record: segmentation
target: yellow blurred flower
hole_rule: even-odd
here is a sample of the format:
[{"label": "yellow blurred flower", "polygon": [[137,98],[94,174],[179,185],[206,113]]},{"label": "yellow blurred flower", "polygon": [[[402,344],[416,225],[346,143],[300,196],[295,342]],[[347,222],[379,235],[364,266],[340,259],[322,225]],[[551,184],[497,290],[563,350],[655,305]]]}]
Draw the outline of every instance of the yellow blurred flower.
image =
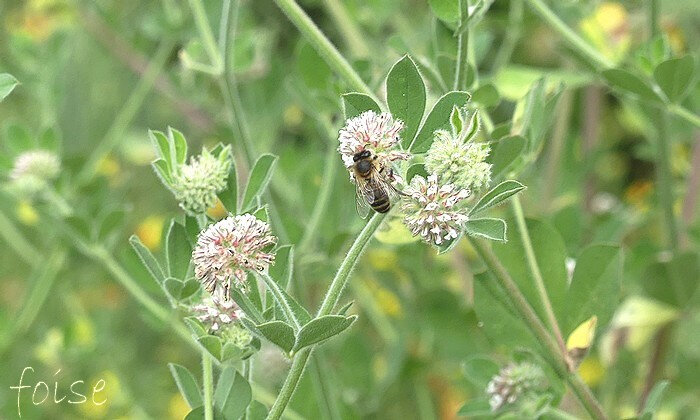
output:
[{"label": "yellow blurred flower", "polygon": [[110,156],[105,156],[98,164],[97,169],[97,173],[109,179],[110,183],[115,183],[120,172],[121,167],[118,161],[114,158]]},{"label": "yellow blurred flower", "polygon": [[[79,410],[84,416],[92,418],[104,418],[108,412],[111,406],[122,403],[124,398],[119,378],[113,371],[105,370],[88,381],[86,396],[87,400],[84,404],[79,404]],[[93,395],[93,390],[97,391]]]},{"label": "yellow blurred flower", "polygon": [[29,0],[24,5],[24,7],[16,11],[7,18],[7,26],[13,33],[26,36],[36,42],[41,42],[46,40],[58,29],[70,23],[73,18],[73,11],[69,7],[65,0]]},{"label": "yellow blurred flower", "polygon": [[616,62],[622,60],[630,48],[631,40],[631,35],[629,29],[629,20],[628,13],[620,3],[614,2],[602,2],[594,11],[591,16],[584,19],[580,22],[580,27],[584,35],[593,45],[600,52],[607,57]]},{"label": "yellow blurred flower", "polygon": [[395,252],[387,249],[371,249],[367,254],[367,259],[369,263],[374,269],[382,271],[390,271],[398,267],[398,257]]},{"label": "yellow blurred flower", "polygon": [[653,183],[649,180],[638,180],[634,182],[625,190],[624,195],[625,201],[632,205],[641,211],[646,211],[649,207],[648,201],[653,191]]},{"label": "yellow blurred flower", "polygon": [[381,381],[384,377],[385,378],[388,372],[388,364],[386,358],[380,354],[376,354],[372,361],[372,369],[374,376],[377,381]]},{"label": "yellow blurred flower", "polygon": [[217,199],[217,201],[214,207],[210,208],[207,210],[207,214],[211,217],[216,220],[222,219],[228,215],[228,213],[226,209],[221,201]]},{"label": "yellow blurred flower", "polygon": [[64,347],[64,334],[60,329],[53,327],[47,331],[44,340],[36,345],[34,349],[34,356],[43,363],[47,365],[53,366],[57,365],[60,359],[59,354]]},{"label": "yellow blurred flower", "polygon": [[94,346],[95,342],[95,335],[94,326],[91,320],[87,317],[81,317],[74,320],[71,327],[72,337],[76,345],[81,347],[90,348]]},{"label": "yellow blurred flower", "polygon": [[36,224],[39,218],[38,214],[34,207],[26,200],[21,200],[18,205],[16,212],[17,217],[23,224],[27,225],[32,226]]},{"label": "yellow blurred flower", "polygon": [[190,411],[190,407],[184,399],[179,392],[174,394],[173,394],[169,401],[168,406],[168,414],[170,419],[175,420],[180,420],[186,417]]},{"label": "yellow blurred flower", "polygon": [[683,54],[686,49],[686,42],[685,37],[680,27],[673,23],[663,25],[663,30],[665,33],[674,56],[678,56]]},{"label": "yellow blurred flower", "polygon": [[165,220],[162,215],[150,215],[139,224],[135,233],[140,239],[146,247],[153,251],[158,249],[161,245],[161,235]]},{"label": "yellow blurred flower", "polygon": [[583,380],[588,386],[593,387],[597,386],[601,381],[605,373],[605,369],[598,358],[592,356],[584,359],[581,363],[578,369],[578,372]]},{"label": "yellow blurred flower", "polygon": [[401,303],[398,297],[390,290],[384,287],[372,280],[368,280],[365,282],[367,286],[380,310],[387,315],[394,318],[399,318],[403,315]]},{"label": "yellow blurred flower", "polygon": [[302,123],[304,116],[302,109],[296,104],[292,104],[287,107],[286,108],[283,113],[283,119],[285,126],[294,128],[298,126]]}]

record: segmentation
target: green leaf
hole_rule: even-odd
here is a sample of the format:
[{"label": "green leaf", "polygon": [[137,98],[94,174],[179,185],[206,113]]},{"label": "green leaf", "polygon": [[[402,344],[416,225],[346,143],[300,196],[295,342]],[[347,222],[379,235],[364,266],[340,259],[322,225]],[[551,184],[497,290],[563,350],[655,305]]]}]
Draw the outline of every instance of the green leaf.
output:
[{"label": "green leaf", "polygon": [[368,95],[360,93],[353,92],[351,93],[342,94],[343,112],[346,120],[347,119],[353,118],[363,113],[363,112],[371,110],[379,114],[381,110],[378,104]]},{"label": "green leaf", "polygon": [[337,315],[346,315],[347,312],[354,303],[354,300],[349,302],[339,309]]},{"label": "green leaf", "polygon": [[180,165],[184,164],[186,162],[187,152],[187,143],[185,138],[183,134],[179,131],[168,126],[168,134],[173,143],[175,151],[175,162]]},{"label": "green leaf", "polygon": [[60,132],[56,129],[52,127],[48,127],[44,129],[39,137],[39,141],[38,143],[39,147],[53,152],[58,153],[61,147],[61,137]]},{"label": "green leaf", "polygon": [[663,100],[653,89],[649,84],[638,76],[624,69],[610,69],[602,71],[602,75],[609,85],[624,92],[629,93],[638,97],[641,99],[654,102],[663,102]]},{"label": "green leaf", "polygon": [[470,219],[465,222],[464,227],[467,234],[471,236],[481,237],[489,240],[505,242],[507,240],[506,235],[507,226],[504,220],[495,218],[481,218],[477,219]]},{"label": "green leaf", "polygon": [[[526,219],[526,224],[536,261],[540,269],[544,285],[552,304],[554,312],[558,320],[563,321],[566,313],[572,310],[571,306],[577,306],[581,303],[566,303],[567,277],[565,262],[567,255],[565,244],[557,230],[547,223],[538,220]],[[493,243],[493,249],[499,259],[511,275],[529,302],[533,307],[541,319],[546,319],[546,313],[541,304],[535,281],[530,268],[521,236],[517,227],[513,227],[513,238],[505,244],[499,243]],[[509,226],[514,226],[514,221],[509,221]]]},{"label": "green leaf", "polygon": [[339,315],[326,315],[314,319],[302,327],[297,336],[293,351],[296,352],[303,348],[323,341],[339,334],[349,327],[357,318],[357,316],[351,316],[347,317]]},{"label": "green leaf", "polygon": [[387,102],[391,112],[394,117],[403,121],[405,126],[401,134],[403,147],[408,146],[412,141],[420,124],[425,109],[426,99],[426,89],[422,78],[413,60],[407,54],[394,65],[387,76]]},{"label": "green leaf", "polygon": [[493,412],[491,409],[490,404],[488,400],[484,398],[480,398],[478,399],[474,399],[467,402],[461,407],[457,414],[461,417],[462,416],[470,418],[489,417],[493,416]]},{"label": "green leaf", "polygon": [[220,200],[228,212],[232,214],[238,214],[238,177],[235,162],[232,158],[231,161],[231,165],[227,182],[227,188],[217,195]]},{"label": "green leaf", "polygon": [[576,265],[572,280],[566,295],[566,321],[563,327],[563,334],[568,335],[580,324],[595,314],[598,319],[598,329],[602,330],[610,320],[619,301],[622,275],[622,257],[619,247],[608,245],[592,245],[585,249],[576,261]]},{"label": "green leaf", "polygon": [[469,101],[470,96],[467,92],[457,91],[452,91],[442,96],[435,104],[426,118],[417,135],[408,149],[413,153],[418,154],[427,152],[431,145],[434,139],[433,133],[437,130],[449,128],[451,114],[454,107],[462,107]]},{"label": "green leaf", "polygon": [[204,420],[205,418],[204,408],[203,406],[199,406],[199,407],[193,409],[185,416],[184,420]]},{"label": "green leaf", "polygon": [[490,357],[485,355],[476,355],[464,361],[462,365],[462,370],[464,377],[477,387],[484,389],[491,379],[499,372],[500,368],[498,364]]},{"label": "green leaf", "polygon": [[460,15],[459,6],[459,0],[429,0],[428,2],[432,11],[439,19],[448,23],[454,23],[458,21]]},{"label": "green leaf", "polygon": [[496,179],[502,175],[506,175],[517,159],[521,157],[526,144],[526,139],[520,135],[516,135],[503,138],[491,145],[491,151],[487,159],[487,162],[492,164],[492,178]]},{"label": "green leaf", "polygon": [[295,338],[294,329],[289,325],[281,321],[273,321],[262,324],[256,326],[261,335],[268,340],[282,349],[287,353],[291,351],[295,343]]},{"label": "green leaf", "polygon": [[484,195],[473,207],[470,211],[468,215],[475,215],[489,208],[499,205],[512,196],[526,188],[526,187],[517,181],[511,180],[507,180],[499,184]]},{"label": "green leaf", "polygon": [[684,56],[686,57],[670,59],[659,64],[654,71],[654,78],[659,87],[661,88],[671,102],[680,102],[692,86],[693,78],[695,70],[695,59],[690,55]]},{"label": "green leaf", "polygon": [[160,158],[152,162],[152,166],[158,177],[163,184],[168,188],[172,183],[172,176],[167,162],[164,159]]},{"label": "green leaf", "polygon": [[2,102],[14,89],[20,82],[13,76],[7,73],[0,73],[0,102]]},{"label": "green leaf", "polygon": [[188,369],[180,365],[169,362],[168,366],[180,392],[190,408],[195,408],[202,405],[202,399],[197,382],[193,375],[189,371]]},{"label": "green leaf", "polygon": [[222,414],[225,420],[238,420],[245,412],[252,399],[252,391],[250,385],[245,378],[238,373],[234,367],[230,366],[223,370],[218,380],[214,394],[214,405]]},{"label": "green leaf", "polygon": [[165,252],[166,256],[166,263],[168,270],[168,275],[180,279],[185,279],[189,268],[192,254],[192,248],[188,239],[188,235],[184,226],[172,219],[168,230],[166,236]]},{"label": "green leaf", "polygon": [[641,279],[641,284],[647,296],[652,297],[657,300],[679,308],[683,308],[691,302],[698,286],[697,278],[700,278],[700,258],[696,252],[690,251],[677,253],[670,261],[661,261],[652,263],[645,271]]},{"label": "green leaf", "polygon": [[105,241],[109,236],[117,231],[124,224],[126,216],[124,209],[114,209],[108,213],[103,217],[99,227],[98,234],[98,241]]},{"label": "green leaf", "polygon": [[252,213],[256,218],[264,222],[269,222],[270,220],[268,205],[267,204],[259,208]]},{"label": "green leaf", "polygon": [[409,184],[415,175],[419,175],[424,178],[428,178],[428,174],[423,163],[417,163],[412,165],[408,169],[406,173],[406,183]]},{"label": "green leaf", "polygon": [[167,138],[165,134],[159,131],[149,130],[149,137],[158,156],[165,162],[165,166],[167,169],[167,174],[172,175],[176,163],[174,146],[171,146],[171,141]]},{"label": "green leaf", "polygon": [[268,410],[266,406],[262,403],[253,399],[248,408],[248,420],[264,420],[268,414]]},{"label": "green leaf", "polygon": [[180,299],[183,300],[187,299],[192,296],[200,290],[201,284],[200,282],[194,279],[190,279],[185,281],[180,294]]},{"label": "green leaf", "polygon": [[220,338],[216,336],[212,335],[206,335],[198,338],[199,343],[215,358],[218,360],[221,360],[222,352],[222,343]]},{"label": "green leaf", "polygon": [[183,319],[194,335],[194,336],[198,338],[207,335],[206,329],[202,323],[195,317],[187,317]]},{"label": "green leaf", "polygon": [[498,91],[493,84],[485,84],[477,89],[473,94],[472,101],[484,107],[493,107],[499,104],[500,100],[500,96]]},{"label": "green leaf", "polygon": [[273,298],[283,311],[286,318],[291,323],[297,328],[306,323],[310,318],[310,316],[306,310],[291,296],[273,279],[267,275],[262,275],[260,276],[266,284],[268,290],[272,293]]},{"label": "green leaf", "polygon": [[248,317],[256,323],[260,323],[263,322],[263,317],[256,305],[248,298],[248,296],[240,292],[239,288],[231,288],[230,291],[232,299],[235,301],[247,317]]},{"label": "green leaf", "polygon": [[5,127],[5,140],[9,150],[17,154],[21,153],[28,150],[33,149],[36,145],[34,140],[26,127],[16,124],[10,124]]},{"label": "green leaf", "polygon": [[642,414],[654,414],[659,408],[662,399],[664,394],[670,383],[668,380],[663,380],[656,383],[648,395]]},{"label": "green leaf", "polygon": [[184,282],[176,278],[169,277],[165,279],[163,284],[166,291],[170,296],[176,300],[179,300],[184,286]]},{"label": "green leaf", "polygon": [[523,322],[520,316],[516,315],[507,297],[489,271],[475,275],[474,290],[474,308],[484,333],[496,344],[502,345],[511,350],[522,347],[539,348],[539,345],[528,328]]},{"label": "green leaf", "polygon": [[200,231],[199,226],[197,219],[193,216],[185,215],[184,224],[187,235],[188,240],[193,250],[196,245],[198,237]]},{"label": "green leaf", "polygon": [[462,233],[460,232],[457,237],[449,240],[447,240],[438,245],[435,246],[437,250],[438,255],[440,255],[448,252],[451,250],[458,244],[462,237]]},{"label": "green leaf", "polygon": [[317,90],[321,90],[325,89],[329,86],[332,76],[332,72],[329,66],[317,52],[308,43],[303,41],[299,43],[296,53],[296,68],[297,72],[307,88],[311,88]]},{"label": "green leaf", "polygon": [[245,212],[251,209],[254,205],[254,201],[258,196],[262,195],[268,184],[271,178],[275,164],[278,158],[274,155],[270,154],[263,154],[256,161],[251,172],[243,197],[241,211]]},{"label": "green leaf", "polygon": [[278,248],[275,255],[275,262],[269,269],[270,276],[283,288],[287,288],[288,284],[289,284],[293,274],[294,250],[292,245],[285,245]]},{"label": "green leaf", "polygon": [[162,284],[166,277],[159,263],[149,250],[140,240],[138,236],[132,235],[129,240],[129,242],[144,266],[151,275],[156,281],[157,283]]}]

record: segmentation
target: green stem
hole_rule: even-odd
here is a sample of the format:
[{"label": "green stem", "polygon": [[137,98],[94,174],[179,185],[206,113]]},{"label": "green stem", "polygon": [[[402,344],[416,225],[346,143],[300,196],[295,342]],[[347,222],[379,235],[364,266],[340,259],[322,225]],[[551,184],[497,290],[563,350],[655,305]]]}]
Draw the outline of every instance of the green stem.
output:
[{"label": "green stem", "polygon": [[667,107],[668,112],[677,116],[689,122],[699,128],[700,128],[700,116],[691,112],[679,105],[675,104],[672,104]]},{"label": "green stem", "polygon": [[349,84],[352,89],[370,96],[378,103],[380,102],[376,97],[372,91],[364,82],[344,57],[340,54],[336,48],[326,37],[298,4],[293,0],[274,0],[275,2],[302,34],[306,39],[337,74],[338,74]]},{"label": "green stem", "polygon": [[517,195],[511,201],[516,221],[530,271],[535,281],[535,285],[542,305],[545,311],[549,325],[556,339],[562,355],[567,355],[566,347],[549,297],[545,286],[544,281],[539,264],[536,258],[520,201]]},{"label": "green stem", "polygon": [[361,31],[355,24],[355,20],[351,18],[343,2],[338,0],[324,0],[323,3],[341,34],[345,40],[352,56],[359,57],[366,57],[370,54],[370,49],[367,44]]},{"label": "green stem", "polygon": [[318,197],[315,204],[304,233],[299,243],[298,250],[299,253],[305,253],[311,246],[325,214],[330,201],[333,190],[333,185],[335,181],[335,174],[339,159],[335,148],[329,146],[326,154],[324,170],[322,176],[322,184],[318,193]]},{"label": "green stem", "polygon": [[[321,316],[330,314],[337,303],[349,279],[352,269],[378,227],[386,215],[375,213],[365,226],[349,249],[325,296],[317,315]],[[305,368],[312,351],[313,347],[307,347],[298,352],[295,356],[282,388],[266,419],[270,420],[279,419],[289,402],[296,388]]]},{"label": "green stem", "polygon": [[0,234],[11,248],[16,252],[17,256],[28,264],[32,266],[42,259],[42,256],[36,248],[32,245],[29,242],[20,231],[9,217],[7,217],[0,209]]},{"label": "green stem", "polygon": [[547,355],[547,359],[559,376],[567,381],[589,414],[595,419],[607,419],[599,403],[585,384],[575,372],[569,372],[564,356],[542,322],[538,317],[510,275],[500,262],[485,240],[472,239],[471,243],[484,262],[499,282],[515,309],[520,315],[524,322],[539,341]]},{"label": "green stem", "polygon": [[649,0],[649,18],[650,32],[652,37],[657,37],[660,33],[659,21],[660,9],[660,5],[658,0]]},{"label": "green stem", "polygon": [[202,354],[203,384],[203,396],[204,416],[205,420],[214,420],[213,409],[213,370],[211,357],[207,351],[203,349]]},{"label": "green stem", "polygon": [[656,165],[659,188],[659,199],[664,216],[669,244],[672,250],[677,250],[679,243],[679,236],[678,229],[673,210],[673,202],[672,183],[670,165],[670,146],[667,133],[668,123],[668,117],[663,110],[658,116],[657,160]]},{"label": "green stem", "polygon": [[591,46],[582,38],[570,28],[545,4],[543,0],[526,0],[535,12],[555,30],[575,49],[598,67],[607,68],[613,67],[613,63]]},{"label": "green stem", "polygon": [[385,219],[386,214],[375,213],[370,219],[358,236],[352,245],[341,264],[326,294],[319,310],[317,316],[329,315],[337,304],[350,276],[350,274],[360,256],[366,247],[369,241],[381,223]]},{"label": "green stem", "polygon": [[112,124],[103,138],[93,150],[77,177],[79,185],[88,182],[95,174],[103,158],[111,152],[114,148],[123,138],[126,130],[137,113],[169,58],[174,44],[172,40],[168,39],[161,42],[154,56],[144,74],[115,118]]},{"label": "green stem", "polygon": [[201,0],[188,0],[189,6],[192,12],[193,16],[199,35],[201,41],[210,61],[210,74],[221,75],[224,69],[224,65],[222,57],[219,51],[218,46],[212,31]]},{"label": "green stem", "polygon": [[457,43],[457,53],[453,86],[453,90],[461,90],[466,88],[466,74],[469,39],[468,31],[461,31],[458,36]]},{"label": "green stem", "polygon": [[[266,405],[270,405],[274,404],[275,396],[271,392],[266,389],[255,383],[250,383],[252,390],[254,399]],[[301,415],[292,409],[288,408],[286,409],[281,417],[290,420],[305,420],[305,417]]]},{"label": "green stem", "polygon": [[509,62],[521,33],[522,32],[523,10],[524,9],[522,0],[511,0],[509,3],[509,11],[508,22],[503,40],[500,47],[497,52],[490,73],[495,74],[499,71]]}]

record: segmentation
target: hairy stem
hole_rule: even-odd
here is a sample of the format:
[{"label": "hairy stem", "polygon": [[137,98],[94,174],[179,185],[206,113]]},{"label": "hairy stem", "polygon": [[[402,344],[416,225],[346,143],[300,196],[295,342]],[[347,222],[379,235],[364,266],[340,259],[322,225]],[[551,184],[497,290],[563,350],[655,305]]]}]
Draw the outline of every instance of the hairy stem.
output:
[{"label": "hairy stem", "polygon": [[539,264],[536,258],[520,201],[519,197],[516,194],[511,201],[516,222],[523,246],[530,271],[535,281],[535,285],[542,305],[544,309],[550,329],[553,333],[562,354],[566,359],[566,348],[563,337],[553,310],[552,304],[547,292]]},{"label": "hairy stem", "polygon": [[323,3],[341,34],[344,38],[351,55],[355,57],[366,57],[370,54],[370,49],[366,42],[360,28],[355,25],[355,21],[350,17],[346,8],[343,2],[339,0],[324,0]]},{"label": "hairy stem", "polygon": [[[317,316],[329,315],[337,303],[343,290],[346,286],[353,268],[358,259],[366,247],[369,241],[385,217],[385,214],[375,213],[365,226],[349,249],[324,298]],[[305,368],[312,351],[313,347],[301,349],[295,356],[282,388],[266,419],[270,420],[279,419],[287,406],[296,388]]]},{"label": "hairy stem", "polygon": [[274,0],[279,7],[313,47],[337,74],[339,74],[349,85],[352,89],[370,96],[379,104],[379,101],[374,94],[348,62],[338,51],[335,47],[320,30],[299,5],[293,0]]},{"label": "hairy stem", "polygon": [[212,31],[201,0],[188,0],[189,6],[192,13],[199,36],[201,41],[210,61],[210,73],[217,75],[222,74],[224,66],[222,56],[220,55],[217,43]]},{"label": "hairy stem", "polygon": [[657,115],[658,120],[657,129],[657,158],[656,165],[659,199],[664,218],[666,233],[669,243],[670,249],[675,250],[678,248],[679,238],[678,228],[674,214],[673,204],[672,180],[670,166],[670,146],[668,136],[668,117],[664,111]]},{"label": "hairy stem", "polygon": [[202,354],[203,384],[203,396],[204,416],[205,420],[214,420],[213,409],[213,370],[211,357],[207,351],[203,349]]},{"label": "hairy stem", "polygon": [[575,372],[569,372],[565,359],[556,342],[551,336],[506,269],[502,265],[485,240],[473,239],[471,243],[486,265],[491,271],[507,295],[515,309],[538,340],[547,354],[547,359],[558,374],[568,382],[584,407],[592,417],[599,420],[607,418],[600,405],[590,390]]}]

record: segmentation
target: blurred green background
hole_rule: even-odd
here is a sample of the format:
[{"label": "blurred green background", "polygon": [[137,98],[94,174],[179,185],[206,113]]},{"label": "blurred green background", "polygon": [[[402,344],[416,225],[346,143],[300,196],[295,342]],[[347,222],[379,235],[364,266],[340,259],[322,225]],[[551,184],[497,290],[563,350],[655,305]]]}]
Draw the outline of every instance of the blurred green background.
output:
[{"label": "blurred green background", "polygon": [[[584,70],[555,34],[524,6],[515,26],[509,21],[515,1],[496,0],[475,32],[475,54],[481,77],[494,85],[501,97],[488,108],[496,124],[510,118],[517,102],[542,75],[567,86],[539,161],[519,179],[529,188],[522,196],[526,214],[546,221],[558,231],[571,258],[592,242],[621,243],[625,256],[620,303],[641,298],[644,310],[629,325],[609,326],[597,332],[600,342],[617,337],[614,350],[598,345],[579,367],[583,378],[620,417],[634,414],[659,328],[670,334],[662,373],[672,381],[659,418],[698,418],[700,414],[700,318],[697,293],[680,300],[666,297],[673,277],[692,285],[700,278],[698,205],[700,154],[697,129],[676,120],[669,126],[674,207],[680,227],[682,250],[670,258],[655,186],[654,110],[616,97]],[[68,190],[99,143],[114,141],[115,147],[95,163],[96,179],[68,197],[75,206],[98,220],[109,208],[126,207],[126,222],[109,246],[130,273],[156,297],[161,293],[138,262],[126,239],[135,232],[153,252],[161,252],[163,223],[180,212],[174,199],[161,185],[149,165],[154,156],[146,131],[173,126],[186,134],[192,151],[221,142],[233,144],[240,169],[246,167],[237,126],[231,126],[219,85],[211,77],[188,68],[186,59],[198,53],[195,25],[184,1],[3,0],[0,4],[0,72],[12,73],[21,83],[0,106],[1,127],[21,126],[36,137],[49,127],[61,134],[63,171],[57,189]],[[54,210],[3,194],[0,206],[5,233],[9,222],[39,250],[41,259],[27,262],[2,238],[0,251],[0,418],[17,418],[16,386],[24,366],[36,369],[25,377],[30,386],[40,379],[64,390],[76,380],[107,382],[105,405],[52,403],[33,406],[23,393],[22,418],[182,418],[188,411],[166,366],[171,361],[198,371],[199,357],[166,327],[148,315],[98,264],[76,252],[43,215]],[[323,348],[323,362],[336,386],[337,407],[343,418],[452,418],[464,402],[484,392],[461,373],[461,363],[470,356],[487,353],[504,365],[510,358],[509,350],[486,337],[473,310],[472,273],[482,269],[472,250],[464,243],[446,255],[437,256],[431,248],[380,234],[363,257],[346,294],[361,318],[350,331]],[[280,243],[299,243],[319,189],[327,150],[336,148],[336,134],[324,123],[331,120],[336,133],[342,122],[339,94],[348,90],[271,1],[242,1],[235,40],[230,52],[236,89],[256,154],[269,151],[281,157],[271,188],[285,232]],[[299,2],[375,91],[381,91],[388,68],[405,53],[444,76],[456,53],[455,38],[426,1],[355,0],[341,1],[308,0]],[[645,1],[604,2],[570,0],[552,3],[559,15],[609,58],[618,62],[635,61],[647,37]],[[347,247],[364,222],[355,215],[354,190],[337,160],[333,197],[313,249],[298,262],[299,298],[315,309]],[[698,52],[700,4],[695,0],[662,1],[661,23],[674,56]],[[273,347],[265,346],[255,358],[254,394],[261,402],[271,404],[289,363]],[[34,319],[18,331],[13,327],[42,271],[60,252],[67,252],[54,281],[40,283],[48,296]],[[315,402],[317,380],[312,365],[291,405],[294,414],[308,418],[322,418],[325,409]],[[204,1],[214,29],[220,17],[220,1]],[[690,109],[700,110],[700,88],[695,87],[687,102]],[[429,87],[429,103],[441,95],[438,83]],[[578,413],[575,401],[565,396],[564,407]],[[513,46],[511,59],[501,46]],[[221,218],[221,208],[210,213]]]}]

